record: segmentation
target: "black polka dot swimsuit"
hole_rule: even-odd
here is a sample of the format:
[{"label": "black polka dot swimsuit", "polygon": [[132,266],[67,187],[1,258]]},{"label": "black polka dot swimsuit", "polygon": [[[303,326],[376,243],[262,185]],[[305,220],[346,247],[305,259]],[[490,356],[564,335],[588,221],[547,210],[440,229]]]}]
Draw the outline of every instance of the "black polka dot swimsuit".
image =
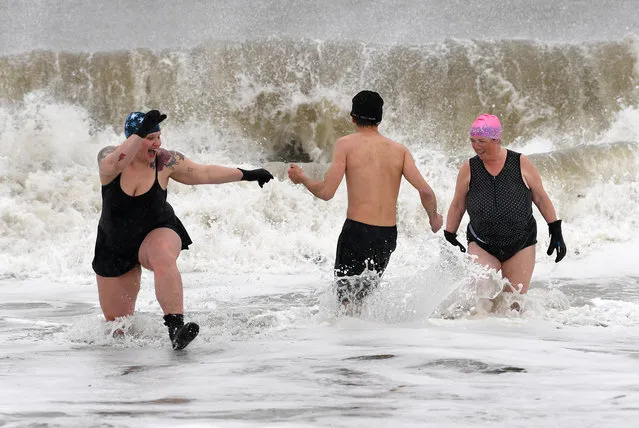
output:
[{"label": "black polka dot swimsuit", "polygon": [[468,242],[475,242],[482,248],[494,256],[502,262],[507,260],[522,249],[535,244],[537,232],[536,223],[532,211],[532,192],[525,184],[521,173],[520,160],[520,153],[507,150],[507,157],[503,168],[497,176],[492,176],[486,169],[481,159],[477,156],[470,159],[470,181],[466,202],[466,206],[470,219],[467,229]]}]

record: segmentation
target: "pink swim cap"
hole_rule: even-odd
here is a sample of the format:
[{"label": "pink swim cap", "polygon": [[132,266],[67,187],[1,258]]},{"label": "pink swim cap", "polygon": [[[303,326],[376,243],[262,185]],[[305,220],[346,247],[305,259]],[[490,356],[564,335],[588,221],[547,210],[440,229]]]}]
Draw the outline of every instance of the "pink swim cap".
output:
[{"label": "pink swim cap", "polygon": [[472,125],[470,132],[470,137],[483,137],[498,140],[500,139],[501,135],[502,128],[499,120],[497,116],[486,114],[481,114],[475,121]]}]

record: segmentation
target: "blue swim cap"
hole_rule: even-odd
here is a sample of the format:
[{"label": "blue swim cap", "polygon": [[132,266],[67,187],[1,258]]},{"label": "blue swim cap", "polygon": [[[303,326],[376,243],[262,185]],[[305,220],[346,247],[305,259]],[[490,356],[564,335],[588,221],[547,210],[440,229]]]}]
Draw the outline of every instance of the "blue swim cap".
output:
[{"label": "blue swim cap", "polygon": [[[145,113],[141,112],[131,112],[127,117],[124,124],[124,133],[127,138],[136,132],[140,124],[145,116]],[[158,123],[156,126],[149,131],[149,133],[160,132],[160,127]]]}]

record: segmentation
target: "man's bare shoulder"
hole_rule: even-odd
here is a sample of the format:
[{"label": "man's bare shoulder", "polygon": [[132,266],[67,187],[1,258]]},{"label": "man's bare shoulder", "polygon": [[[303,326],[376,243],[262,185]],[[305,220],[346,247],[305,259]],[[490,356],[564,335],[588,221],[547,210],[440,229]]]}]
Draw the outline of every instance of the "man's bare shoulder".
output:
[{"label": "man's bare shoulder", "polygon": [[408,150],[406,146],[400,143],[390,139],[386,138],[387,141],[395,148],[403,152],[407,152]]},{"label": "man's bare shoulder", "polygon": [[341,144],[345,145],[350,144],[361,144],[365,143],[370,144],[371,142],[376,143],[381,143],[390,145],[395,148],[402,150],[406,150],[405,146],[379,133],[372,135],[365,135],[361,133],[356,132],[351,134],[346,135],[337,140],[336,144]]},{"label": "man's bare shoulder", "polygon": [[358,137],[356,133],[352,133],[354,134],[349,134],[341,137],[337,140],[335,144],[338,145],[344,145],[353,142],[358,141]]},{"label": "man's bare shoulder", "polygon": [[382,141],[381,139],[380,142],[386,145],[391,153],[395,156],[399,156],[403,157],[407,154],[411,154],[407,147],[402,144],[384,136]]},{"label": "man's bare shoulder", "polygon": [[387,137],[381,134],[379,134],[379,138],[376,139],[377,142],[385,144],[389,146],[393,149],[399,151],[405,151],[406,147],[402,144]]}]

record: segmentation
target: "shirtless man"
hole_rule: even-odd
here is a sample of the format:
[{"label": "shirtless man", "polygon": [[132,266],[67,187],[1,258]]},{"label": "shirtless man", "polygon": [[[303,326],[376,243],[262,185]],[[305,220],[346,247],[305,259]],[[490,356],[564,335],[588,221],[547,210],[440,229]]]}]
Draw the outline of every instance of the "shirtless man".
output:
[{"label": "shirtless man", "polygon": [[198,335],[199,327],[195,322],[183,323],[183,289],[181,276],[176,262],[181,250],[187,249],[192,242],[186,230],[167,201],[167,188],[170,179],[187,185],[228,183],[242,180],[257,181],[261,187],[274,177],[265,169],[245,170],[214,165],[197,164],[178,152],[162,149],[160,124],[167,117],[156,109],[146,113],[134,112],[128,115],[124,125],[126,140],[118,146],[107,146],[98,153],[99,174],[102,187],[102,211],[98,227],[93,268],[96,274],[100,306],[107,321],[133,314],[140,286],[141,266],[153,272],[156,297],[164,313],[164,322],[174,349],[183,349]]},{"label": "shirtless man", "polygon": [[[432,231],[437,232],[443,224],[442,216],[438,213],[435,194],[418,169],[410,152],[406,147],[385,137],[378,132],[378,124],[382,121],[383,101],[378,92],[362,91],[352,99],[351,119],[357,131],[336,141],[332,161],[322,181],[310,180],[299,166],[292,164],[288,171],[289,178],[296,184],[303,184],[314,196],[327,201],[334,197],[345,173],[347,184],[348,203],[347,216],[338,240],[334,273],[337,279],[337,293],[339,301],[345,305],[352,301],[359,302],[377,285],[396,246],[397,231],[396,224],[396,207],[402,175],[419,191],[421,202],[428,215]],[[359,277],[365,270],[374,271],[377,275]]]}]

